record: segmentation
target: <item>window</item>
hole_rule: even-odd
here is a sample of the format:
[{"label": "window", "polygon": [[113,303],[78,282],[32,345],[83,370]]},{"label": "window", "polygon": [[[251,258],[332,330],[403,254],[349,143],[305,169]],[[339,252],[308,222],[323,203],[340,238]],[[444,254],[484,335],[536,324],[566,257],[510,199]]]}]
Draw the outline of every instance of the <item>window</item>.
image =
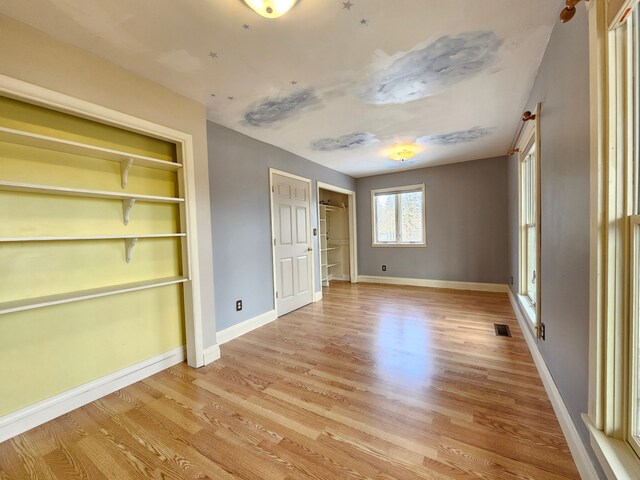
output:
[{"label": "window", "polygon": [[640,15],[637,0],[618,0],[614,2],[596,2],[590,12],[592,28],[598,31],[592,36],[590,49],[593,65],[591,80],[596,87],[592,93],[595,140],[592,144],[592,175],[598,180],[592,191],[592,251],[591,280],[594,299],[590,310],[593,346],[591,362],[590,409],[587,424],[592,432],[592,444],[605,468],[622,478],[639,478],[640,466],[640,88]]},{"label": "window", "polygon": [[627,50],[627,57],[623,60],[625,69],[627,111],[625,115],[627,136],[625,143],[626,170],[630,176],[625,191],[628,200],[629,228],[628,244],[630,249],[627,266],[629,277],[629,315],[632,335],[630,351],[631,355],[630,386],[631,384],[629,441],[636,452],[640,457],[640,185],[640,59],[640,9],[637,5],[621,30],[622,40]]},{"label": "window", "polygon": [[536,168],[536,156],[535,145],[532,145],[524,157],[521,164],[522,176],[522,208],[523,250],[523,272],[525,276],[523,283],[522,295],[526,296],[531,305],[535,306],[536,302],[536,274],[537,252],[537,207]]},{"label": "window", "polygon": [[535,118],[526,124],[520,141],[517,147],[519,162],[520,194],[520,212],[519,216],[520,230],[520,244],[519,255],[520,271],[519,299],[527,318],[538,334],[539,313],[539,251],[540,228],[539,221],[539,155],[538,134],[540,111],[540,106],[538,105],[535,114]]},{"label": "window", "polygon": [[425,185],[414,185],[412,186],[375,190],[371,190],[372,214],[372,245],[377,246],[422,246],[426,245],[425,216]]}]

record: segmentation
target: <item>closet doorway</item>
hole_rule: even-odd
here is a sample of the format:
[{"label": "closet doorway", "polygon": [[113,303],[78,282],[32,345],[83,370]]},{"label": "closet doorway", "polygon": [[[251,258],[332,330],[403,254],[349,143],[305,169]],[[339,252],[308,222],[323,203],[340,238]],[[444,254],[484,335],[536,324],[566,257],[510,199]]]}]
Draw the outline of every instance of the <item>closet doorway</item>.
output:
[{"label": "closet doorway", "polygon": [[317,183],[318,216],[318,235],[319,239],[321,283],[323,288],[329,287],[332,281],[348,281],[352,283],[357,283],[357,260],[355,198],[355,192],[346,189],[321,182]]}]

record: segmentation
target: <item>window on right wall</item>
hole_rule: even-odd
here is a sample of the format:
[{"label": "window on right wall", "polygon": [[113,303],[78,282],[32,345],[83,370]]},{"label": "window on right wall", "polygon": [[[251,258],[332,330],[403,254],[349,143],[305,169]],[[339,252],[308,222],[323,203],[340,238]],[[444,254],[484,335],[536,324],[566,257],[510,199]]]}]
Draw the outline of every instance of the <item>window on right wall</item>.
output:
[{"label": "window on right wall", "polygon": [[585,421],[590,430],[593,447],[605,471],[614,473],[618,478],[640,478],[640,7],[637,0],[618,0],[609,2],[594,2],[589,11],[592,31],[590,50],[594,66],[591,79],[595,87],[592,91],[592,122],[595,139],[592,143],[592,191],[591,288],[590,409]]},{"label": "window on right wall", "polygon": [[630,381],[631,385],[629,443],[640,457],[640,105],[640,8],[637,3],[621,30],[627,55],[621,70],[626,72],[626,95],[628,108],[624,124],[627,128],[626,151],[626,170],[629,176],[625,190],[628,203],[629,233],[628,243],[630,248],[628,259],[630,322],[631,335]]},{"label": "window on right wall", "polygon": [[540,206],[539,157],[539,136],[538,132],[539,124],[540,106],[538,105],[534,119],[526,123],[517,147],[519,167],[519,203],[520,207],[519,212],[519,270],[520,274],[519,293],[519,300],[532,328],[539,333],[540,265]]}]

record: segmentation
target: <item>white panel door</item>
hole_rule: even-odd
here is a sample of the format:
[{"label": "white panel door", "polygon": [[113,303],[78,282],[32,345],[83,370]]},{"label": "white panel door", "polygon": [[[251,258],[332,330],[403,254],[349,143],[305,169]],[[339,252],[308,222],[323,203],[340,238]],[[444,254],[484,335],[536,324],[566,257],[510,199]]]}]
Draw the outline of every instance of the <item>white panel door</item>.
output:
[{"label": "white panel door", "polygon": [[279,316],[283,315],[310,303],[313,301],[311,261],[312,263],[312,240],[310,236],[310,184],[300,180],[279,175],[273,174],[272,183],[274,230],[274,240],[276,275],[276,307]]}]

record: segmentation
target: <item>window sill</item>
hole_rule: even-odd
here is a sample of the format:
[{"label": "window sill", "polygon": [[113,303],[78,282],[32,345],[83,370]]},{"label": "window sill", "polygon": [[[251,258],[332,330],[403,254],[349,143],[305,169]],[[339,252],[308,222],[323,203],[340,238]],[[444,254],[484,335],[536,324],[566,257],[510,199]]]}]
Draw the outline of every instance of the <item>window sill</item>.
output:
[{"label": "window sill", "polygon": [[372,247],[408,247],[412,248],[419,247],[426,247],[426,243],[391,243],[387,244],[381,243],[372,243]]},{"label": "window sill", "polygon": [[640,461],[631,448],[626,442],[608,437],[601,431],[596,429],[587,415],[583,414],[583,420],[589,430],[591,441],[591,445],[598,460],[606,476],[610,480],[632,480],[640,478]]},{"label": "window sill", "polygon": [[521,308],[532,329],[536,324],[536,310],[527,297],[523,295],[518,294],[517,297]]}]

